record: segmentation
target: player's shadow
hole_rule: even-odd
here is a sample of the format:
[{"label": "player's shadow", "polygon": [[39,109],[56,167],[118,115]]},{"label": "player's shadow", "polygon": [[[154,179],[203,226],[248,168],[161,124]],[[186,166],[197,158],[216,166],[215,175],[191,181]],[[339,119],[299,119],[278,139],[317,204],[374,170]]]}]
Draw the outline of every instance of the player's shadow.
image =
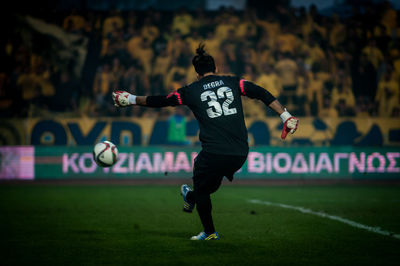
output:
[{"label": "player's shadow", "polygon": [[169,237],[173,238],[186,239],[191,238],[189,237],[194,233],[182,231],[180,232],[175,231],[157,230],[141,230],[142,232],[148,235],[158,236]]}]

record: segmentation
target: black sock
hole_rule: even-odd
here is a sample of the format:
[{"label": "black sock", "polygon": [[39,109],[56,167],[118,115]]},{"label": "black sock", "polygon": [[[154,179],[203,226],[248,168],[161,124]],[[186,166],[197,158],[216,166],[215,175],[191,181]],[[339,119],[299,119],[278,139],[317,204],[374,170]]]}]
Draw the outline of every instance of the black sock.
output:
[{"label": "black sock", "polygon": [[191,204],[195,204],[195,198],[194,193],[193,191],[189,191],[188,193],[187,191],[186,197],[186,201],[190,203]]},{"label": "black sock", "polygon": [[210,196],[209,194],[197,194],[196,201],[197,207],[196,207],[206,234],[210,234],[215,232],[211,211],[212,211],[212,206]]}]

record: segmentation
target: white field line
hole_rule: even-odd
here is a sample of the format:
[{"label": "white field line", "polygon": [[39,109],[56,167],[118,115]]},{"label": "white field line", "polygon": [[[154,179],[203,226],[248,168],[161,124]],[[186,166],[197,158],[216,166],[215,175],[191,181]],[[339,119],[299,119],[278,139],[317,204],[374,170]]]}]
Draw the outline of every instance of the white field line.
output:
[{"label": "white field line", "polygon": [[357,228],[362,229],[379,234],[396,238],[396,239],[400,239],[400,234],[396,234],[393,232],[383,230],[379,227],[375,227],[369,226],[355,222],[354,221],[337,216],[328,214],[322,212],[318,212],[302,207],[289,205],[280,203],[276,203],[267,201],[263,201],[254,199],[250,200],[249,201],[249,202],[255,204],[259,204],[279,207],[287,209],[295,210],[303,213],[315,215],[323,218],[327,218],[333,220],[338,221],[343,223]]}]

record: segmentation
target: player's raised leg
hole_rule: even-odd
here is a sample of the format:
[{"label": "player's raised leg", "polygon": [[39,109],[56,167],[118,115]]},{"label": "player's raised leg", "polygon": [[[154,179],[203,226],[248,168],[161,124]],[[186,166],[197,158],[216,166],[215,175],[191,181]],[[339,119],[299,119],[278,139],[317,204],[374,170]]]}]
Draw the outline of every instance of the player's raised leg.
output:
[{"label": "player's raised leg", "polygon": [[190,213],[192,212],[195,206],[195,201],[193,191],[189,185],[185,184],[184,183],[181,187],[180,192],[181,190],[181,195],[183,196],[184,204],[183,211]]}]

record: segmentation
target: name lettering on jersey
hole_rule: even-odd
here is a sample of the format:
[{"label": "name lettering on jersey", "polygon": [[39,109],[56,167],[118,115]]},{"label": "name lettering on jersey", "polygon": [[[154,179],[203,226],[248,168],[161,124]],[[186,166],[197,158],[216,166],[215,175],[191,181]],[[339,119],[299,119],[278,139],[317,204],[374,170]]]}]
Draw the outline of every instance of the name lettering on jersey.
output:
[{"label": "name lettering on jersey", "polygon": [[205,90],[218,87],[224,85],[223,81],[221,80],[217,81],[214,81],[210,83],[208,83],[203,85],[203,89]]}]

